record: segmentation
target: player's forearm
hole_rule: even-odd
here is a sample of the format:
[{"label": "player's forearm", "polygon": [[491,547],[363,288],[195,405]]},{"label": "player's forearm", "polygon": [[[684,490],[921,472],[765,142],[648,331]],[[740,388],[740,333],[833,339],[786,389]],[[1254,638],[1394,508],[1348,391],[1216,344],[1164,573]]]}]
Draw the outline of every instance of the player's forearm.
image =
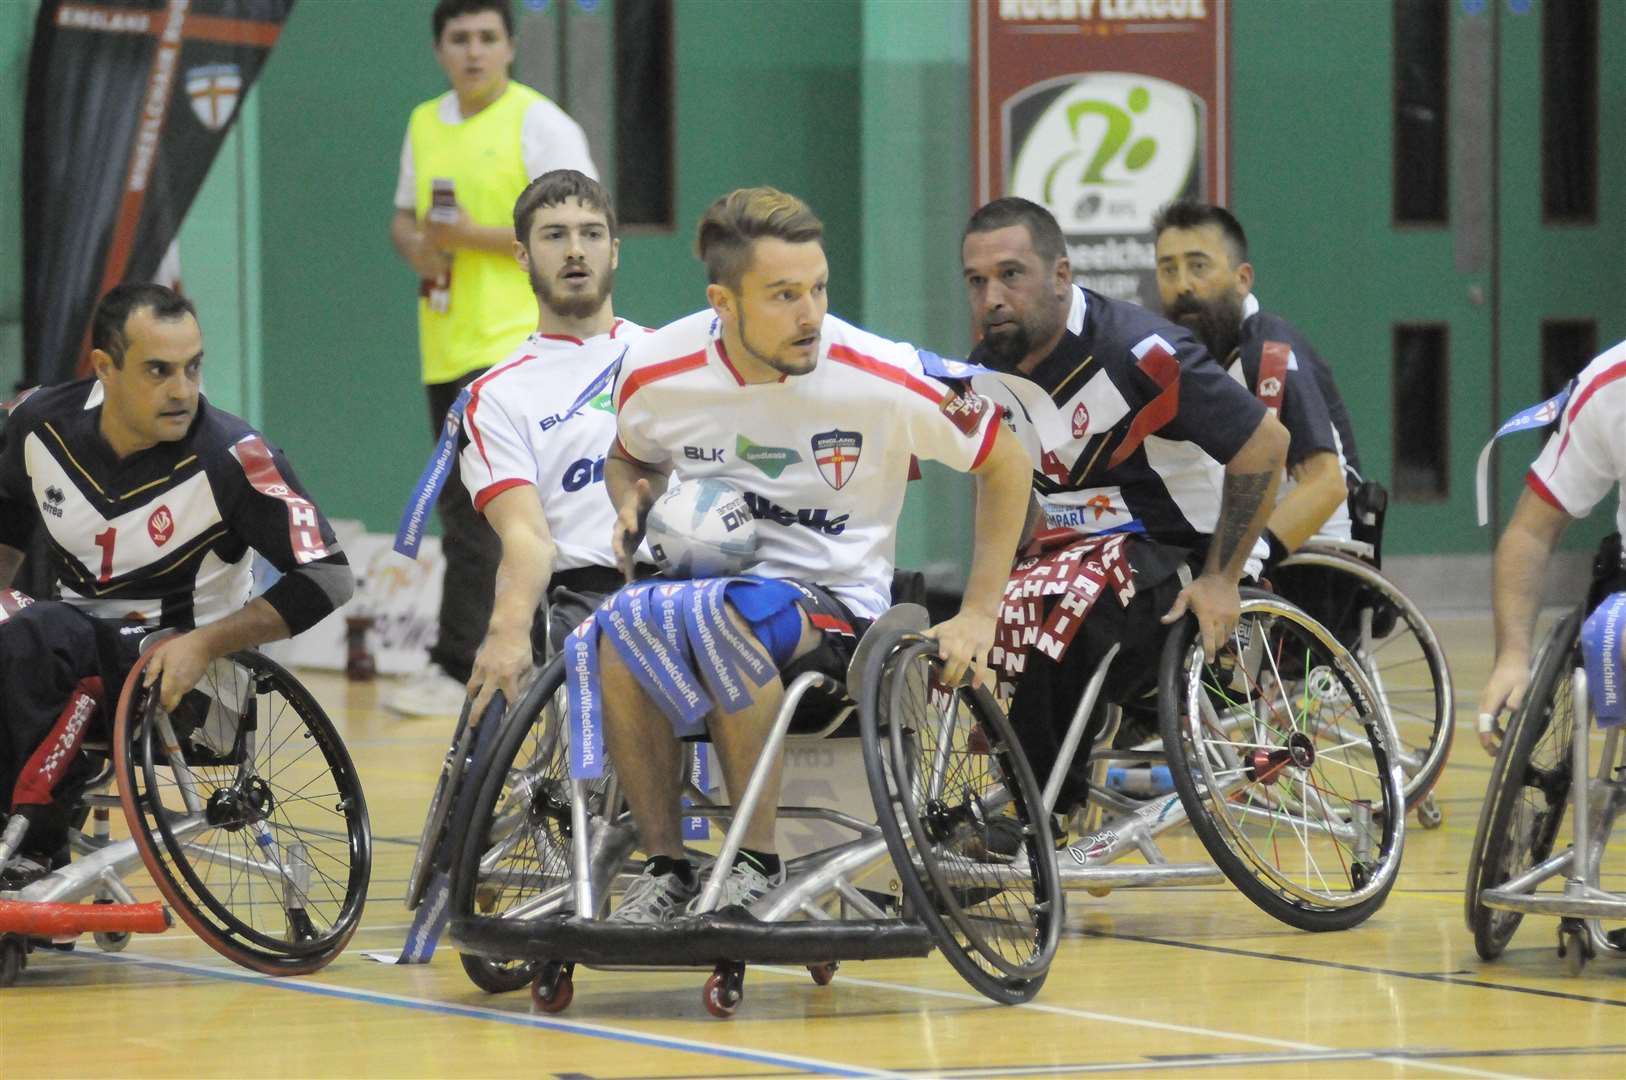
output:
[{"label": "player's forearm", "polygon": [[459,247],[500,254],[508,254],[512,252],[515,238],[512,228],[501,226],[484,226],[471,223],[461,231]]},{"label": "player's forearm", "polygon": [[1251,550],[1269,518],[1284,463],[1289,436],[1286,430],[1274,416],[1266,414],[1248,440],[1225,465],[1220,506],[1204,569],[1205,574],[1219,575],[1229,582],[1238,582]]},{"label": "player's forearm", "polygon": [[0,588],[10,587],[25,557],[25,552],[0,543]]},{"label": "player's forearm", "polygon": [[1294,551],[1320,529],[1347,497],[1347,491],[1338,457],[1328,451],[1313,455],[1293,470],[1295,487],[1277,503],[1269,518],[1269,528],[1289,551]]},{"label": "player's forearm", "polygon": [[632,460],[620,452],[618,446],[613,446],[606,457],[605,470],[606,489],[613,506],[619,509],[634,490],[638,480],[646,480],[650,486],[652,498],[657,498],[665,491],[668,480],[668,473],[645,463]]},{"label": "player's forearm", "polygon": [[415,215],[411,211],[397,209],[392,216],[390,226],[390,235],[392,243],[399,256],[410,265],[416,266],[420,237]]},{"label": "player's forearm", "polygon": [[510,634],[528,632],[545,595],[547,583],[551,579],[557,555],[556,544],[529,531],[501,535],[502,551],[496,575],[495,595],[489,629],[490,634]]},{"label": "player's forearm", "polygon": [[1526,489],[1513,517],[1497,546],[1493,563],[1493,605],[1496,653],[1498,657],[1510,652],[1526,656],[1532,653],[1534,628],[1542,597],[1547,566],[1556,543],[1569,519]]},{"label": "player's forearm", "polygon": [[1011,567],[1028,514],[1031,491],[1031,463],[1013,436],[1001,428],[987,459],[977,472],[974,523],[974,551],[961,609],[991,616],[997,615]]},{"label": "player's forearm", "polygon": [[242,608],[227,617],[194,631],[203,641],[210,656],[217,657],[291,636],[289,626],[275,608],[262,597],[255,597]]}]

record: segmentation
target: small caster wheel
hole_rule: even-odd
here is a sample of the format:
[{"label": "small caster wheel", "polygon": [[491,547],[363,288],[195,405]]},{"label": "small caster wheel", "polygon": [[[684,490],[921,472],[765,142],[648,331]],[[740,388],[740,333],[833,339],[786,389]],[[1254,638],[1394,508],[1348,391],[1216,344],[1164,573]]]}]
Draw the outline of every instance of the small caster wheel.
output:
[{"label": "small caster wheel", "polygon": [[1579,920],[1562,919],[1559,927],[1558,954],[1565,962],[1565,967],[1570,976],[1580,976],[1592,954],[1592,948],[1584,926]]},{"label": "small caster wheel", "polygon": [[816,985],[827,986],[832,982],[841,964],[837,961],[808,965],[808,970],[812,979]]},{"label": "small caster wheel", "polygon": [[1443,821],[1443,812],[1433,795],[1429,795],[1417,806],[1417,819],[1420,826],[1426,830],[1439,828]]},{"label": "small caster wheel", "polygon": [[531,994],[533,1005],[537,1011],[552,1014],[560,1013],[568,1008],[573,999],[573,965],[553,962],[544,965],[531,984]]},{"label": "small caster wheel", "polygon": [[6,937],[0,940],[0,988],[10,987],[16,983],[26,964],[26,947],[22,939],[17,937]]},{"label": "small caster wheel", "polygon": [[1098,898],[1104,898],[1110,895],[1113,891],[1113,886],[1097,885],[1092,886],[1086,886],[1085,890],[1092,896]]},{"label": "small caster wheel", "polygon": [[729,1018],[734,1014],[743,998],[744,964],[719,964],[705,983],[703,997],[706,1010],[717,1018]]},{"label": "small caster wheel", "polygon": [[132,934],[124,932],[114,932],[110,933],[96,932],[94,936],[94,940],[99,949],[104,952],[114,953],[122,951],[129,944]]}]

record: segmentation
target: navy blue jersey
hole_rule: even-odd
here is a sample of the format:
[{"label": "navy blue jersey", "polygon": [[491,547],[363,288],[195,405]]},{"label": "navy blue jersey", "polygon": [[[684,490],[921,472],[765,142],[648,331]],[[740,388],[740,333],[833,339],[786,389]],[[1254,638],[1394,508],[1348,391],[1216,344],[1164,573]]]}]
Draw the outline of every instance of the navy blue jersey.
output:
[{"label": "navy blue jersey", "polygon": [[258,551],[283,575],[264,595],[295,634],[310,627],[350,596],[354,584],[348,563],[329,526],[280,452],[242,420],[201,401],[187,436],[118,459],[99,431],[103,387],[93,379],[35,391],[12,410],[0,446],[0,544],[22,549],[42,524],[59,598],[95,617],[189,630],[227,616],[250,599],[252,551]]},{"label": "navy blue jersey", "polygon": [[1256,309],[1243,321],[1239,346],[1228,360],[1228,366],[1239,372],[1249,390],[1258,393],[1262,355],[1268,343],[1281,343],[1288,348],[1291,357],[1281,394],[1280,418],[1292,437],[1287,459],[1290,469],[1317,451],[1337,453],[1351,487],[1361,481],[1361,467],[1348,412],[1328,366],[1305,336],[1288,321],[1271,312]]},{"label": "navy blue jersey", "polygon": [[[1223,481],[1223,465],[1249,440],[1265,414],[1265,406],[1222,369],[1190,331],[1140,307],[1075,286],[1067,330],[1053,352],[1028,376],[1048,392],[1070,426],[1071,439],[1046,448],[1033,481],[1050,529],[1090,533],[1134,530],[1166,544],[1203,549],[1217,522]],[[971,356],[973,362],[996,366],[981,345]]]}]

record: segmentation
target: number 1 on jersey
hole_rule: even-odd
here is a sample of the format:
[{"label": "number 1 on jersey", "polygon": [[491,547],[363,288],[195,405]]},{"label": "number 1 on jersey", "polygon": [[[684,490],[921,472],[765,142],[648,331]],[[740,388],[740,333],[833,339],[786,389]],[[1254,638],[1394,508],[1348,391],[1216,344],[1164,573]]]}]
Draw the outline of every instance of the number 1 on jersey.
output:
[{"label": "number 1 on jersey", "polygon": [[116,528],[110,526],[106,531],[93,537],[94,543],[102,549],[102,561],[98,581],[104,583],[108,581],[112,575]]}]

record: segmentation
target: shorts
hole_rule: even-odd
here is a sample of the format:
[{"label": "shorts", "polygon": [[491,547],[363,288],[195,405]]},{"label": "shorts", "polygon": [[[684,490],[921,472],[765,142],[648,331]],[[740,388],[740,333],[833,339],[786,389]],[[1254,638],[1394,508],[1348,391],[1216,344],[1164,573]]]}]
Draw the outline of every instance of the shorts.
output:
[{"label": "shorts", "polygon": [[821,631],[819,642],[811,651],[790,661],[780,669],[781,681],[786,688],[799,676],[808,672],[815,672],[834,680],[844,688],[834,693],[815,687],[802,698],[791,723],[791,733],[822,729],[838,711],[850,706],[851,702],[845,692],[848,665],[859,640],[870,625],[870,620],[858,618],[830,592],[816,585],[793,579],[784,580],[801,594],[798,605],[816,630]]}]

